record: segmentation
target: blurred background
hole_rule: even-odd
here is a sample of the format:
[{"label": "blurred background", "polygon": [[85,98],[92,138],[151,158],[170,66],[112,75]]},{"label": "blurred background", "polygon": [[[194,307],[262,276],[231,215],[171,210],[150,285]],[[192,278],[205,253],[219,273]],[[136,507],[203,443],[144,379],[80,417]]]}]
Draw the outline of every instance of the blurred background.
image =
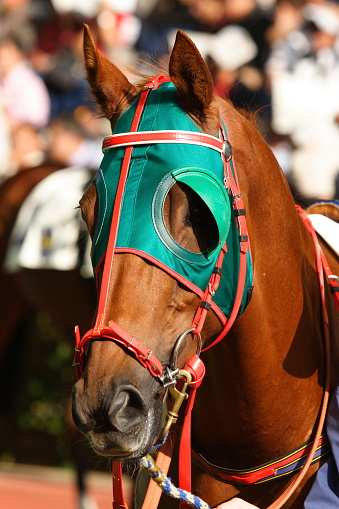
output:
[{"label": "blurred background", "polygon": [[[339,4],[335,1],[311,0],[1,0],[0,5],[0,261],[2,267],[0,277],[0,384],[0,478],[14,465],[20,464],[73,469],[77,473],[79,493],[85,492],[83,475],[87,470],[109,472],[110,465],[92,454],[72,427],[69,415],[69,393],[75,378],[71,365],[73,348],[73,325],[78,322],[84,331],[88,329],[94,305],[95,292],[88,263],[86,238],[76,210],[68,217],[54,211],[76,202],[101,162],[101,143],[103,136],[110,134],[108,122],[99,117],[84,78],[82,47],[83,22],[88,23],[101,51],[127,74],[131,81],[138,79],[134,73],[152,73],[148,64],[166,65],[177,29],[182,29],[193,39],[208,64],[215,83],[215,93],[231,99],[237,107],[258,112],[259,128],[278,159],[297,202],[305,205],[317,199],[339,199]],[[78,502],[83,509],[96,506]],[[67,196],[62,190],[66,188],[75,190]],[[26,232],[35,221],[35,230]],[[60,247],[55,255],[53,243]]]}]

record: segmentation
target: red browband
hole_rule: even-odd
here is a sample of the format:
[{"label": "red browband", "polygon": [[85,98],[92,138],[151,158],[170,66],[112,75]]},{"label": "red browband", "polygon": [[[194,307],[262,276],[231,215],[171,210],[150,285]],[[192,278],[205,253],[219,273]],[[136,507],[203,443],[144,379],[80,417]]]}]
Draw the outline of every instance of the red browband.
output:
[{"label": "red browband", "polygon": [[194,144],[207,147],[223,153],[224,141],[208,134],[188,131],[147,131],[122,133],[105,137],[102,144],[102,151],[104,152],[108,149],[114,147],[122,147],[142,145],[146,144],[167,143]]}]

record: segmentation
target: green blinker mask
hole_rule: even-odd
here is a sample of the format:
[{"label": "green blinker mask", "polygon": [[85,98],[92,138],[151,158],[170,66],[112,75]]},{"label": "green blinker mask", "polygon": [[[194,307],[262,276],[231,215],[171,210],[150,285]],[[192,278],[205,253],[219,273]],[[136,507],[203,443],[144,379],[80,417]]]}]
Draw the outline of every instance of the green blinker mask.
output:
[{"label": "green blinker mask", "polygon": [[[228,251],[225,255],[223,266],[223,275],[214,300],[227,317],[232,307],[237,286],[239,262],[239,251],[238,232],[231,209],[230,199],[224,185],[224,168],[220,153],[206,146],[182,144],[164,143],[134,145],[129,171],[124,192],[117,235],[116,252],[131,252],[149,260],[178,279],[184,284],[200,295],[206,288],[222,246],[226,241]],[[186,250],[174,240],[167,229],[164,217],[164,204],[167,194],[175,183],[184,184],[193,190],[203,201],[213,215],[218,231],[218,236],[211,249],[201,253],[196,253]],[[95,269],[106,252],[112,214],[125,147],[113,147],[105,152],[100,169],[95,179],[99,202],[97,225],[93,240],[92,261]],[[202,132],[190,117],[178,105],[175,86],[170,82],[165,82],[150,92],[139,125],[138,131],[183,131]],[[114,129],[113,134],[129,133],[137,104],[136,100],[121,116]],[[246,294],[252,283],[252,268],[249,257],[243,307],[245,306]]]}]

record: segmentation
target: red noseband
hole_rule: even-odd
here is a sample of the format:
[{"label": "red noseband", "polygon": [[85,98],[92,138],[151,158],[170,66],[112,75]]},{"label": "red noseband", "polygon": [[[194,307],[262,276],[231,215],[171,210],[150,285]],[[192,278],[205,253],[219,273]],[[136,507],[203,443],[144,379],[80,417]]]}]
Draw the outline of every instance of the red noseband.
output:
[{"label": "red noseband", "polygon": [[76,369],[77,379],[81,376],[86,356],[85,351],[85,346],[88,341],[97,339],[110,340],[122,346],[128,351],[133,354],[140,363],[146,368],[147,368],[152,376],[160,379],[163,373],[163,367],[160,361],[142,344],[126,332],[114,322],[110,321],[108,326],[101,328],[100,332],[96,334],[95,329],[92,329],[85,334],[81,340],[79,329],[77,325],[75,332],[76,336],[76,350],[73,364]]}]

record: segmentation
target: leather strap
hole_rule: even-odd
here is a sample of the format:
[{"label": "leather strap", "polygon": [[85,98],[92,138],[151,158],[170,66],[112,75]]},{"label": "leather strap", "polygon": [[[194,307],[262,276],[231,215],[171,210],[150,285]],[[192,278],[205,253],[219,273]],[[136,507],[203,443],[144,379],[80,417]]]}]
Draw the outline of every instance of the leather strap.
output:
[{"label": "leather strap", "polygon": [[313,445],[306,461],[303,467],[297,476],[275,502],[266,509],[277,509],[281,508],[294,492],[300,484],[307,472],[317,448],[321,436],[325,421],[329,399],[330,379],[330,349],[329,326],[325,295],[324,282],[323,262],[324,256],[315,231],[305,211],[301,207],[296,206],[297,211],[302,219],[305,225],[312,237],[315,249],[316,267],[318,278],[321,300],[321,306],[323,330],[323,335],[325,355],[325,384],[322,403]]},{"label": "leather strap", "polygon": [[112,461],[112,468],[113,490],[113,498],[112,505],[113,509],[129,509],[125,501],[123,489],[123,485],[122,466],[121,462]]},{"label": "leather strap", "polygon": [[179,487],[186,491],[191,492],[191,415],[195,400],[196,392],[197,389],[201,384],[205,374],[205,366],[199,357],[195,354],[187,363],[184,369],[192,375],[193,381],[190,385],[191,391],[186,408],[184,420],[182,428],[179,450]]},{"label": "leather strap", "polygon": [[[216,339],[209,345],[202,350],[203,353],[219,343],[227,334],[237,318],[241,305],[246,281],[247,259],[247,252],[250,252],[250,246],[246,218],[246,213],[242,196],[239,188],[237,172],[233,152],[231,158],[227,161],[224,154],[222,156],[224,164],[224,176],[225,186],[230,189],[233,200],[232,207],[236,218],[239,235],[240,248],[239,271],[237,289],[235,299],[231,313],[222,331]],[[225,143],[227,139],[231,141],[230,134],[225,135],[223,126],[224,120],[221,124],[221,132]],[[198,330],[202,328],[202,325],[197,325]],[[197,313],[193,323],[196,323]]]},{"label": "leather strap", "polygon": [[[103,326],[109,290],[110,276],[113,267],[114,253],[122,204],[123,196],[126,182],[130,166],[131,156],[132,156],[133,146],[128,146],[125,151],[120,174],[113,211],[112,218],[104,266],[100,290],[98,308],[96,321],[93,332],[99,336],[100,331]],[[135,114],[131,126],[131,132],[137,131],[140,121],[142,112],[145,106],[150,90],[148,87],[147,89],[141,92]]]},{"label": "leather strap", "polygon": [[211,135],[190,131],[182,131],[178,130],[174,131],[151,131],[131,132],[112,135],[105,137],[103,141],[102,148],[103,153],[110,148],[127,147],[148,144],[146,145],[161,143],[170,143],[191,144],[203,146],[213,149],[221,153],[223,152],[223,141]]},{"label": "leather strap", "polygon": [[[173,424],[170,430],[169,435],[164,443],[159,450],[156,459],[156,464],[163,473],[167,476],[171,462],[174,449],[177,442],[179,431],[179,427],[177,424]],[[141,509],[155,509],[158,505],[162,494],[162,490],[157,483],[153,482],[150,480],[144,501]]]},{"label": "leather strap", "polygon": [[[192,450],[193,462],[203,470],[211,475],[215,479],[221,482],[237,485],[253,485],[265,483],[271,480],[275,480],[283,476],[289,475],[300,470],[306,460],[313,445],[313,440],[310,440],[294,450],[283,456],[270,462],[252,468],[247,470],[234,470],[217,466],[212,464],[196,451]],[[313,463],[331,454],[331,448],[326,434],[321,436],[317,446],[317,450],[312,462]]]}]

